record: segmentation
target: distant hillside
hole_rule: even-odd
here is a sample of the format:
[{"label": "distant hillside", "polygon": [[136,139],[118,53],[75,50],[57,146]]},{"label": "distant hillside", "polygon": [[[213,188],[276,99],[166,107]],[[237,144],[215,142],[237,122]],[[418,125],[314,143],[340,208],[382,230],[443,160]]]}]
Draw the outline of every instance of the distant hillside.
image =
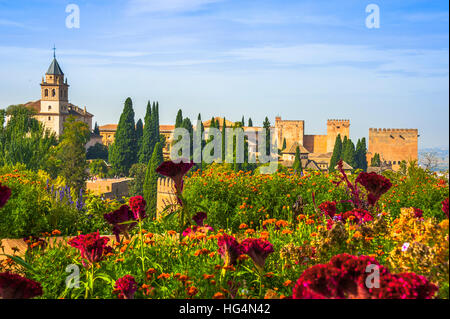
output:
[{"label": "distant hillside", "polygon": [[442,171],[449,170],[449,148],[434,148],[424,148],[419,150],[419,165],[423,167],[427,165],[430,162],[429,159],[432,158],[432,166],[434,166],[433,171]]}]

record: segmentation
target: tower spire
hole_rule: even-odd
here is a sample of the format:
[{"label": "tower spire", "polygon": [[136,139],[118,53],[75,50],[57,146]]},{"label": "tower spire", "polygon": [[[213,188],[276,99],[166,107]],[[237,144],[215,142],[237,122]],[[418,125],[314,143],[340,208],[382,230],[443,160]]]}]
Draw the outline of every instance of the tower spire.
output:
[{"label": "tower spire", "polygon": [[54,52],[53,53],[53,57],[56,58],[56,48],[54,44],[53,50]]}]

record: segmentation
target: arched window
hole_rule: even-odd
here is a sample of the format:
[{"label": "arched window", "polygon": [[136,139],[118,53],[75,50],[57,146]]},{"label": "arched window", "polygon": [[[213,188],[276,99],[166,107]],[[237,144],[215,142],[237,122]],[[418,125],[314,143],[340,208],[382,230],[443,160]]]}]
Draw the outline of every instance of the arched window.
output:
[{"label": "arched window", "polygon": [[48,89],[45,89],[44,96],[47,97],[48,95]]},{"label": "arched window", "polygon": [[50,115],[48,118],[49,122],[51,119]]},{"label": "arched window", "polygon": [[52,89],[52,95],[53,97],[57,94],[56,93],[55,89]]},{"label": "arched window", "polygon": [[49,105],[48,108],[48,110],[51,110],[51,105]]}]

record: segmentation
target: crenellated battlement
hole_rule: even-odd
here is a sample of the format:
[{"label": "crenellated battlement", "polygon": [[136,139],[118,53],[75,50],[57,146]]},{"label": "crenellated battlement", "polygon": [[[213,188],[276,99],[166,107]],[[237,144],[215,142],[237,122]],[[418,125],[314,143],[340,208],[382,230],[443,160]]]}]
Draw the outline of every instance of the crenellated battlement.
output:
[{"label": "crenellated battlement", "polygon": [[369,133],[418,133],[418,129],[413,129],[395,128],[369,128]]},{"label": "crenellated battlement", "polygon": [[339,124],[349,124],[350,122],[350,120],[348,119],[328,119],[327,122],[327,124],[334,124],[332,123]]},{"label": "crenellated battlement", "polygon": [[173,180],[169,178],[158,178],[157,185],[157,191],[158,193],[175,194],[175,186]]}]

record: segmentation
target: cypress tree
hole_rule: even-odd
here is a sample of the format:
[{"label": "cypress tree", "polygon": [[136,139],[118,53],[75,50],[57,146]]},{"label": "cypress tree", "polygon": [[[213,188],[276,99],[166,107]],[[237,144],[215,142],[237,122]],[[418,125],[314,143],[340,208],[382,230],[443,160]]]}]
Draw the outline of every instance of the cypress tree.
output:
[{"label": "cypress tree", "polygon": [[342,160],[354,168],[355,168],[356,164],[355,161],[356,155],[355,148],[354,144],[351,139],[347,139],[346,143],[343,145],[343,149]]},{"label": "cypress tree", "polygon": [[175,124],[175,128],[181,127],[183,122],[182,110],[180,108],[177,114]]},{"label": "cypress tree", "polygon": [[270,155],[270,140],[271,142],[270,135],[270,122],[267,116],[266,116],[264,121],[263,124],[263,128],[265,129],[266,137],[266,155]]},{"label": "cypress tree", "polygon": [[296,151],[294,162],[292,167],[295,173],[301,173],[302,169],[302,165],[301,161],[300,150],[299,146],[297,146]]},{"label": "cypress tree", "polygon": [[248,125],[249,127],[253,127],[253,123],[251,118],[249,118],[248,123]]},{"label": "cypress tree", "polygon": [[156,102],[154,118],[154,132],[155,146],[157,142],[160,142],[160,138],[159,119],[159,102]]},{"label": "cypress tree", "polygon": [[[191,120],[187,117],[183,119],[182,126],[184,128],[189,132],[190,138],[190,151],[189,153],[191,158],[193,154],[193,126]],[[181,152],[181,150],[179,151]],[[181,155],[181,153],[179,154]],[[180,138],[181,140],[181,137]]]},{"label": "cypress tree", "polygon": [[287,146],[286,145],[286,138],[283,139],[282,150],[285,150]]},{"label": "cypress tree", "polygon": [[244,116],[242,116],[242,121],[241,119],[242,127],[246,126],[245,125]]},{"label": "cypress tree", "polygon": [[137,150],[138,154],[140,153],[141,145],[142,145],[143,133],[143,124],[141,119],[139,119],[136,123],[136,127],[135,134],[136,138]]},{"label": "cypress tree", "polygon": [[358,154],[359,162],[359,168],[363,170],[363,171],[367,171],[368,164],[367,161],[367,151],[366,140],[364,136],[361,140],[360,145],[360,149]]},{"label": "cypress tree", "polygon": [[151,217],[156,217],[157,199],[157,183],[159,175],[156,171],[156,169],[163,161],[163,153],[162,148],[159,142],[155,146],[151,158],[148,163],[146,171],[144,183],[143,188],[143,194],[147,204],[147,211]]},{"label": "cypress tree", "polygon": [[152,110],[150,101],[148,101],[146,110],[146,114],[144,118],[144,122],[143,133],[142,141],[139,153],[139,162],[142,163],[147,164],[151,157],[153,150],[153,145],[154,137],[153,139],[152,116]]},{"label": "cypress tree", "polygon": [[381,166],[381,162],[380,155],[377,153],[375,153],[371,160],[371,166],[374,167],[379,167]]},{"label": "cypress tree", "polygon": [[96,121],[95,124],[93,132],[95,135],[100,135],[99,127]]},{"label": "cypress tree", "polygon": [[329,166],[329,170],[330,172],[334,172],[335,171],[335,167],[341,158],[342,152],[342,148],[343,146],[340,134],[338,134],[336,138],[332,155]]},{"label": "cypress tree", "polygon": [[223,120],[222,135],[222,162],[226,161],[225,160],[226,148],[226,123],[225,116]]},{"label": "cypress tree", "polygon": [[109,160],[115,173],[121,175],[127,175],[130,168],[136,161],[137,156],[135,130],[134,112],[131,98],[127,98],[125,102],[123,111],[121,115],[115,136],[115,140],[113,144],[112,151],[109,155]]}]

